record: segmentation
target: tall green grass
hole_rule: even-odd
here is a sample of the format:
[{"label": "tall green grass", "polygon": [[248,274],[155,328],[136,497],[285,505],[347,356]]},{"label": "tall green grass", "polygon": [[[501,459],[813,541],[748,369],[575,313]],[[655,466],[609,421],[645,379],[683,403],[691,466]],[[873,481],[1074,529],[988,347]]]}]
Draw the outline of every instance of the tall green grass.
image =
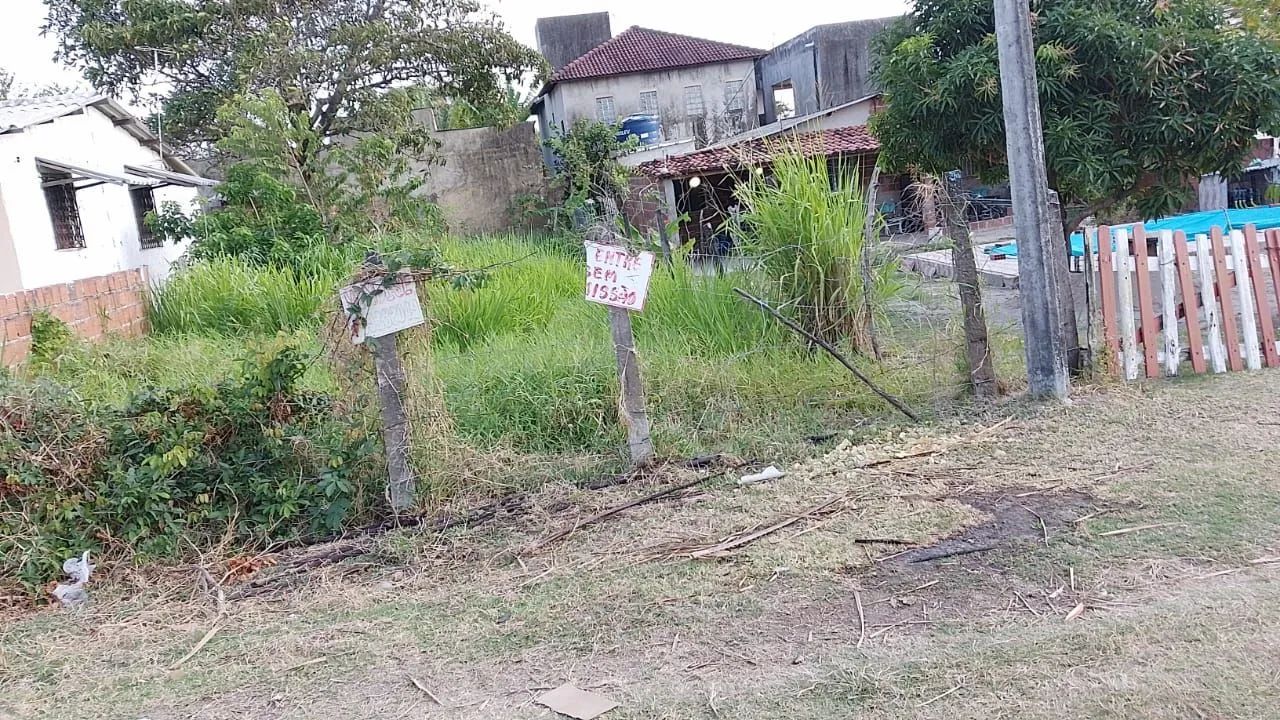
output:
[{"label": "tall green grass", "polygon": [[[430,382],[441,394],[451,433],[478,450],[540,454],[609,454],[621,447],[622,434],[616,414],[617,378],[606,309],[583,299],[585,281],[580,246],[567,241],[548,242],[533,235],[436,239],[442,259],[456,268],[488,269],[488,279],[480,288],[458,290],[444,283],[428,285],[423,307],[432,323],[430,358],[411,355],[408,364],[432,375],[414,381]],[[759,450],[886,412],[883,404],[826,355],[810,353],[771,318],[732,294],[733,286],[772,290],[776,279],[757,270],[701,277],[682,262],[656,267],[645,309],[633,318],[655,435],[665,453],[689,454],[711,449]],[[159,334],[150,341],[156,352],[139,352],[132,364],[141,370],[170,357],[196,358],[210,342],[203,337],[236,335],[251,344],[253,336],[292,328],[294,337],[312,337],[323,308],[361,254],[341,249],[285,269],[245,265],[231,260],[210,260],[185,269],[156,293],[153,321]],[[948,335],[934,346],[894,347],[887,366],[862,358],[855,360],[882,385],[918,406],[952,398],[942,386],[954,373]],[[137,373],[121,373],[120,388],[111,388],[112,378],[96,369],[85,377],[103,395],[138,386]],[[336,378],[316,370],[309,383],[321,390]],[[840,263],[857,251],[846,243],[839,252]],[[426,345],[406,343],[406,353],[426,352]],[[819,262],[809,255],[793,262]],[[217,366],[228,363],[220,351]]]},{"label": "tall green grass", "polygon": [[218,334],[244,332],[270,333],[318,324],[322,316],[321,306],[332,302],[337,285],[344,274],[323,266],[307,269],[254,265],[235,258],[214,258],[195,263],[180,270],[151,291],[149,313],[153,331],[160,334]]},{"label": "tall green grass", "polygon": [[778,156],[769,176],[755,175],[737,190],[745,209],[739,230],[747,253],[758,258],[765,274],[774,285],[774,298],[806,329],[825,340],[836,342],[847,339],[858,349],[869,347],[868,331],[877,307],[902,290],[896,279],[896,263],[886,257],[876,259],[870,271],[869,304],[864,296],[863,254],[869,250],[865,227],[867,209],[865,195],[857,172],[842,169],[833,174],[825,157],[805,157],[797,152]]}]

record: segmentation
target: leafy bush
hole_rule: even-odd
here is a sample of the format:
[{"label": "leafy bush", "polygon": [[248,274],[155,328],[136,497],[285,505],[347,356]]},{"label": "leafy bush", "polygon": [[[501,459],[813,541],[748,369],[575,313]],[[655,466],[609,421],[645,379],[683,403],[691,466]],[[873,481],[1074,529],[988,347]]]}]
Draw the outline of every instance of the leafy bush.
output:
[{"label": "leafy bush", "polygon": [[[795,152],[778,157],[770,175],[752,174],[752,180],[738,188],[738,196],[744,206],[739,229],[746,251],[759,259],[766,276],[773,285],[775,299],[806,329],[830,343],[847,339],[857,350],[870,347],[867,335],[872,318],[865,312],[861,263],[867,240],[865,236],[866,200],[856,172],[839,172],[833,177],[825,158],[807,158]],[[896,262],[880,257],[871,270],[870,304],[874,312],[889,298],[900,293],[903,286],[896,281]]]},{"label": "leafy bush", "polygon": [[241,544],[294,539],[336,531],[368,510],[364,458],[375,451],[367,434],[339,421],[327,397],[298,391],[295,385],[306,367],[296,349],[284,344],[246,359],[238,376],[227,382],[178,390],[156,388],[138,395],[123,407],[91,409],[66,388],[45,380],[26,385],[6,380],[0,387],[0,577],[15,577],[32,589],[59,574],[60,561],[87,548],[106,558],[142,557],[178,558],[228,539]]},{"label": "leafy bush", "polygon": [[258,264],[289,264],[308,251],[326,243],[327,233],[323,218],[318,210],[301,199],[297,188],[277,178],[261,164],[241,163],[230,167],[226,180],[217,188],[224,205],[192,219],[189,235],[196,239],[190,252],[195,259],[234,257]]},{"label": "leafy bush", "polygon": [[66,324],[46,311],[41,310],[33,313],[32,318],[30,361],[39,364],[53,364],[66,352],[73,342],[73,336]]},{"label": "leafy bush", "polygon": [[627,195],[630,170],[617,161],[618,156],[638,146],[638,140],[632,136],[622,143],[617,138],[618,126],[579,118],[568,131],[558,133],[545,142],[556,158],[554,172],[556,183],[565,197],[565,206],[571,208],[580,207],[590,199],[611,198],[620,203]]}]

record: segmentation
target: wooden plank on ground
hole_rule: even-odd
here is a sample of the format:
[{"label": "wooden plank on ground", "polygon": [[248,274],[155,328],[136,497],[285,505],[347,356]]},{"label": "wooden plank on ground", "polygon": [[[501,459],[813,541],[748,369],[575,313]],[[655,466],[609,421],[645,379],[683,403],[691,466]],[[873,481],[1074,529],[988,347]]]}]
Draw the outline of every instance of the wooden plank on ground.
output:
[{"label": "wooden plank on ground", "polygon": [[1202,234],[1196,238],[1197,263],[1200,279],[1200,289],[1203,309],[1205,314],[1206,331],[1208,335],[1208,349],[1213,373],[1222,373],[1227,371],[1227,357],[1225,345],[1222,338],[1221,314],[1215,290],[1215,266],[1213,249],[1209,236]]},{"label": "wooden plank on ground", "polygon": [[1187,238],[1183,231],[1176,231],[1174,241],[1174,249],[1181,294],[1187,326],[1187,334],[1192,366],[1195,373],[1205,373],[1207,369],[1203,345],[1196,289],[1192,277]]},{"label": "wooden plank on ground", "polygon": [[1160,374],[1158,359],[1158,344],[1159,330],[1154,310],[1153,291],[1149,267],[1149,260],[1147,238],[1144,226],[1140,223],[1134,227],[1133,246],[1134,269],[1146,372],[1147,378],[1157,378]]},{"label": "wooden plank on ground", "polygon": [[1116,273],[1112,249],[1113,242],[1111,229],[1107,226],[1099,226],[1097,238],[1100,301],[1105,346],[1109,363],[1115,367],[1118,375],[1121,374],[1122,365],[1117,362],[1120,358],[1120,343],[1117,324],[1116,291]]},{"label": "wooden plank on ground", "polygon": [[1258,317],[1258,327],[1261,338],[1263,356],[1266,366],[1272,368],[1280,366],[1280,356],[1276,349],[1276,331],[1266,290],[1266,278],[1263,272],[1262,251],[1258,240],[1256,227],[1249,223],[1244,230],[1244,244],[1251,283],[1254,306]]},{"label": "wooden plank on ground", "polygon": [[1240,323],[1246,369],[1255,370],[1262,368],[1262,362],[1249,263],[1247,261],[1243,231],[1233,229],[1230,233],[1230,243],[1240,310]]},{"label": "wooden plank on ground", "polygon": [[1116,279],[1118,300],[1117,309],[1118,325],[1122,350],[1122,363],[1123,377],[1128,381],[1136,380],[1138,376],[1138,360],[1136,331],[1134,319],[1134,309],[1133,286],[1130,267],[1131,245],[1127,230],[1119,228],[1116,232],[1116,263],[1117,275]]},{"label": "wooden plank on ground", "polygon": [[1212,252],[1221,311],[1220,318],[1227,353],[1229,370],[1240,371],[1245,368],[1240,351],[1240,342],[1235,320],[1235,304],[1232,298],[1233,276],[1228,272],[1226,259],[1227,253],[1222,228],[1214,226],[1211,230]]},{"label": "wooden plank on ground", "polygon": [[1177,274],[1175,265],[1174,244],[1172,231],[1164,230],[1159,233],[1158,257],[1161,280],[1163,347],[1165,355],[1164,370],[1168,376],[1177,376],[1181,358],[1180,332],[1178,325]]}]

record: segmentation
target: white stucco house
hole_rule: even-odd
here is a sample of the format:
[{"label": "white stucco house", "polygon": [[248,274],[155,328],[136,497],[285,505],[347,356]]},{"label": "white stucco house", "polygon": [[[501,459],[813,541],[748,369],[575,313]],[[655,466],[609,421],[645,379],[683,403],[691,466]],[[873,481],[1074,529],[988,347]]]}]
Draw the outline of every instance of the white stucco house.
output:
[{"label": "white stucco house", "polygon": [[152,281],[162,279],[187,247],[159,241],[141,222],[146,213],[166,202],[176,202],[188,211],[197,197],[197,188],[217,184],[198,176],[186,163],[170,154],[146,125],[115,100],[99,95],[67,95],[0,102],[0,294],[145,267]]},{"label": "white stucco house", "polygon": [[736,135],[757,125],[758,113],[754,66],[756,59],[765,55],[763,50],[639,27],[632,27],[593,48],[555,71],[532,104],[543,140],[569,129],[579,117],[614,124],[633,114],[659,116],[664,142],[689,141],[695,148]]}]

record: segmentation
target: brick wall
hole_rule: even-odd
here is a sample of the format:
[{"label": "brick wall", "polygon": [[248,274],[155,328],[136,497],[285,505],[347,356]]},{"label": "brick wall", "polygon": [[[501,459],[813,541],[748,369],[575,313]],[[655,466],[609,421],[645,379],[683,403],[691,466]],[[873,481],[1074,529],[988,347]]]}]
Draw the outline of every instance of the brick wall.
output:
[{"label": "brick wall", "polygon": [[622,211],[623,215],[632,226],[644,232],[657,233],[665,222],[661,210],[662,188],[660,182],[644,176],[632,176],[629,182],[629,195],[624,201]]},{"label": "brick wall", "polygon": [[14,293],[0,296],[0,364],[12,366],[24,361],[30,353],[32,315],[42,310],[66,323],[75,335],[86,340],[98,340],[107,334],[134,337],[144,334],[147,328],[145,297],[147,286],[144,270],[137,269]]}]

